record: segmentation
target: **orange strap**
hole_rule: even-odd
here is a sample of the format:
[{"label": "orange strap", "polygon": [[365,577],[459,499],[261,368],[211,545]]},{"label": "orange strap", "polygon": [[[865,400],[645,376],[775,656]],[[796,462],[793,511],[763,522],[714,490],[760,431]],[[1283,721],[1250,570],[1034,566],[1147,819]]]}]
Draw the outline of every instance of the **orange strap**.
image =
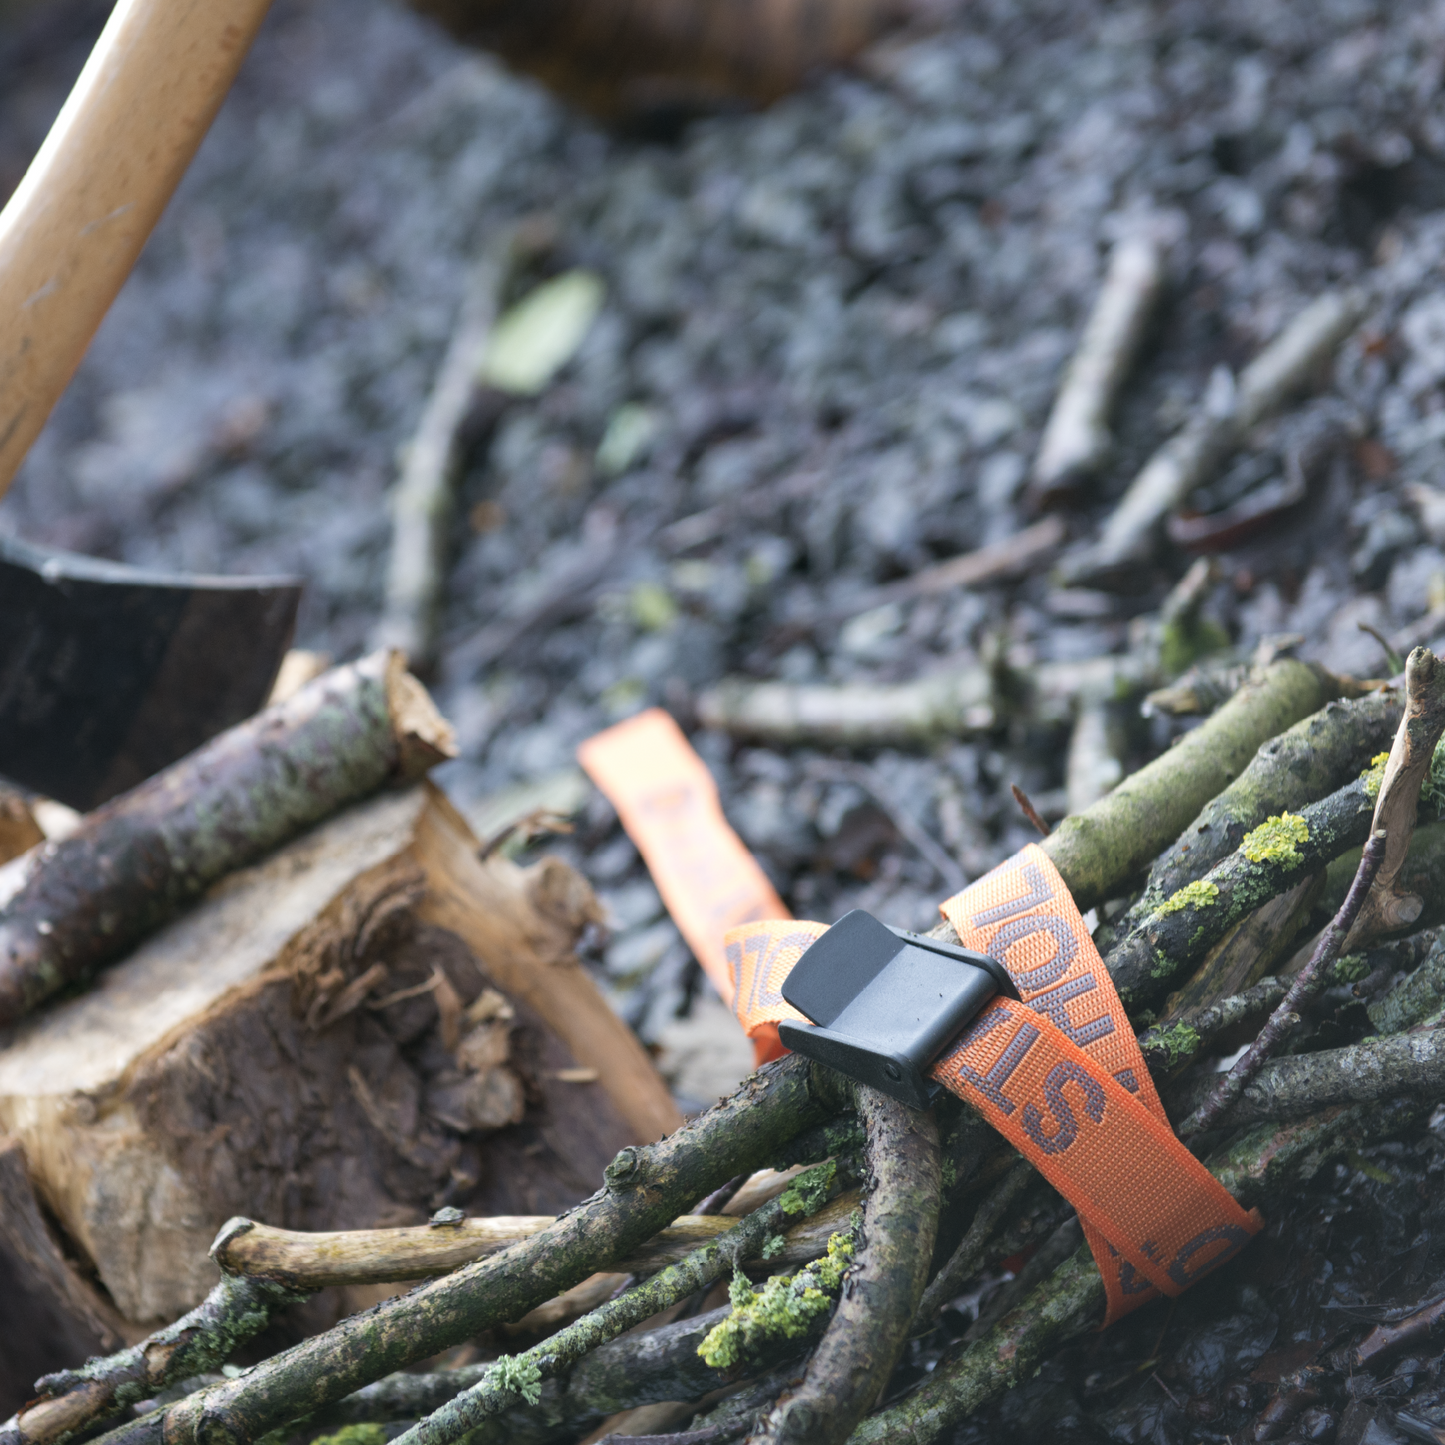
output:
[{"label": "orange strap", "polygon": [[[1263,1223],[1256,1211],[1246,1212],[1173,1134],[1114,987],[1068,890],[1047,855],[1034,844],[941,906],[965,946],[1004,963],[1024,1001],[996,998],[969,1024],[929,1071],[934,1079],[974,1107],[1075,1206],[1105,1281],[1108,1299],[1107,1325],[1160,1293],[1173,1295],[1238,1252]],[[748,1033],[800,1015],[782,999],[781,986],[801,954],[827,928],[817,923],[770,921],[733,928],[726,938],[726,955],[734,973],[734,1011]]]},{"label": "orange strap", "polygon": [[[1024,1002],[996,998],[969,1024],[931,1069],[932,1077],[973,1106],[1076,1207],[1109,1294],[1106,1325],[1161,1293],[1173,1295],[1235,1254],[1263,1224],[1256,1211],[1245,1212],[1173,1135],[1118,996],[1069,891],[1044,851],[1032,845],[941,906],[964,947],[995,957],[1010,971]],[[589,739],[578,752],[582,765],[615,806],[682,934],[752,1040],[760,1063],[783,1054],[776,1023],[801,1016],[782,999],[781,986],[802,953],[827,925],[791,920],[767,877],[722,816],[714,780],[673,720],[655,708]]]},{"label": "orange strap", "polygon": [[[760,865],[724,819],[713,777],[670,715],[654,707],[585,741],[577,752],[582,767],[613,804],[624,827],[641,854],[672,917],[704,971],[725,1002],[732,1004],[732,985],[722,941],[729,928],[758,919],[787,917],[787,910]],[[785,1054],[774,1027],[750,1028],[758,1065]]]}]

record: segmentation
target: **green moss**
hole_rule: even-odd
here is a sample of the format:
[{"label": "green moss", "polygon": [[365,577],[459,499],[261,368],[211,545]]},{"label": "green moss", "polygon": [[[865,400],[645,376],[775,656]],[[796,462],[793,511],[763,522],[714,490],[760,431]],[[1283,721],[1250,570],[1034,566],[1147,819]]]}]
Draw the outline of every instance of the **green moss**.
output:
[{"label": "green moss", "polygon": [[853,1230],[832,1234],[826,1257],[791,1276],[771,1276],[760,1290],[755,1290],[740,1270],[735,1273],[730,1289],[731,1314],[708,1332],[697,1352],[711,1368],[729,1369],[746,1359],[761,1356],[770,1344],[783,1339],[797,1339],[810,1333],[816,1322],[830,1311],[856,1251]]},{"label": "green moss", "polygon": [[786,1249],[786,1238],[781,1235],[774,1235],[767,1239],[761,1251],[762,1258],[767,1259],[775,1258]]},{"label": "green moss", "polygon": [[1161,914],[1168,914],[1190,908],[1201,908],[1216,905],[1219,895],[1219,889],[1216,884],[1203,880],[1197,880],[1178,890],[1161,904],[1156,911]]},{"label": "green moss", "polygon": [[1150,969],[1151,977],[1158,979],[1170,977],[1175,971],[1175,963],[1163,949],[1154,948],[1154,961]]},{"label": "green moss", "polygon": [[1200,1048],[1201,1038],[1197,1031],[1187,1023],[1179,1022],[1155,1035],[1150,1041],[1151,1050],[1163,1051],[1168,1069],[1173,1069],[1183,1060],[1193,1056]]},{"label": "green moss", "polygon": [[[536,1404],[540,1401],[541,1372],[537,1362],[525,1355],[519,1356],[500,1356],[488,1373],[488,1383],[498,1389],[517,1393],[529,1404]],[[372,1442],[356,1442],[356,1445],[372,1445]]]},{"label": "green moss", "polygon": [[1371,972],[1370,966],[1364,957],[1358,954],[1350,954],[1341,957],[1335,961],[1331,971],[1333,981],[1340,984],[1359,982]]},{"label": "green moss", "polygon": [[388,1437],[384,1426],[376,1423],[359,1423],[346,1425],[334,1433],[317,1437],[311,1445],[386,1445]]},{"label": "green moss", "polygon": [[1436,745],[1432,757],[1431,766],[1422,786],[1421,796],[1423,800],[1436,808],[1438,812],[1445,812],[1445,736]]},{"label": "green moss", "polygon": [[957,1164],[951,1157],[945,1156],[941,1161],[941,1182],[942,1188],[945,1193],[952,1191],[956,1185],[958,1176]]},{"label": "green moss", "polygon": [[1389,757],[1389,751],[1379,753],[1373,757],[1369,765],[1360,775],[1360,780],[1364,785],[1366,793],[1372,800],[1377,798],[1383,782],[1385,767]]},{"label": "green moss", "polygon": [[811,1215],[826,1203],[836,1176],[836,1161],[828,1160],[807,1170],[797,1176],[788,1189],[780,1196],[779,1203],[784,1213],[790,1215]]},{"label": "green moss", "polygon": [[1251,862],[1259,863],[1272,862],[1289,869],[1299,866],[1303,860],[1297,846],[1309,840],[1308,825],[1302,817],[1286,812],[1270,817],[1243,838],[1240,849]]}]

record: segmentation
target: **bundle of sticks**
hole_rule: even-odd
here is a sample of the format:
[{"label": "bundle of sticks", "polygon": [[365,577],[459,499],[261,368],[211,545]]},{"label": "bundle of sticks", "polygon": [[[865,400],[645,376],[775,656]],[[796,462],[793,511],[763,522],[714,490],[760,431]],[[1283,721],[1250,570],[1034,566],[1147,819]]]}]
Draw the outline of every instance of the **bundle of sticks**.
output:
[{"label": "bundle of sticks", "polygon": [[[443,1208],[425,1226],[313,1234],[232,1218],[210,1248],[222,1280],[196,1309],[120,1352],[40,1379],[35,1398],[0,1428],[2,1445],[63,1445],[108,1423],[107,1445],[299,1438],[346,1430],[346,1439],[413,1442],[577,1440],[621,1412],[665,1404],[678,1441],[935,1441],[1102,1318],[1106,1291],[1086,1245],[1057,1261],[1005,1312],[902,1395],[887,1390],[904,1349],[984,1272],[1046,1238],[1058,1238],[1069,1207],[959,1100],[920,1113],[795,1054],[752,1074],[734,1095],[657,1142],[617,1152],[591,1197],[559,1216],[477,1218]],[[1445,1092],[1445,1050],[1435,1036],[1445,1003],[1445,951],[1429,931],[1445,919],[1445,827],[1433,821],[1444,770],[1445,665],[1419,647],[1395,682],[1364,687],[1292,659],[1256,668],[1206,722],[1042,842],[1081,908],[1099,910],[1098,942],[1177,1130],[1237,1200],[1267,1210],[1287,1199],[1328,1160],[1419,1128]],[[422,1282],[244,1369],[221,1370],[285,1312],[325,1286]],[[1341,989],[1368,1003],[1369,1035],[1341,1044],[1338,1027],[1317,1032]],[[471,1342],[471,1361],[438,1368],[435,1356]],[[1253,1041],[1226,1074],[1204,1065]]]}]

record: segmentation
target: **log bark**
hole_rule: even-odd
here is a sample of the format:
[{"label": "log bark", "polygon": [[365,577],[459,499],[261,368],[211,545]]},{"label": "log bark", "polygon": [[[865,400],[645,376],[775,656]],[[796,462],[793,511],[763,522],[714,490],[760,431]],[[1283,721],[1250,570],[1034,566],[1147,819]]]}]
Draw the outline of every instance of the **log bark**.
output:
[{"label": "log bark", "polygon": [[[85,993],[26,1021],[0,1057],[0,1125],[23,1139],[38,1189],[78,1254],[91,1262],[126,1320],[169,1320],[198,1304],[219,1277],[206,1251],[218,1227],[239,1209],[286,1227],[331,1229],[421,1222],[440,1203],[455,1200],[480,1213],[555,1212],[577,1201],[618,1146],[648,1138],[678,1117],[660,1078],[570,953],[594,906],[584,883],[554,859],[523,871],[503,858],[476,861],[474,840],[441,795],[425,784],[351,809],[215,889],[201,905],[165,928]],[[578,1057],[547,1019],[591,1020],[587,1056]],[[375,1290],[314,1305],[312,1328],[376,1298]],[[598,1069],[598,1083],[572,1084],[557,1075],[580,1064]],[[466,1017],[475,1003],[492,1017]]]},{"label": "log bark", "polygon": [[114,1306],[76,1266],[45,1219],[28,1174],[23,1146],[16,1139],[0,1137],[0,1304],[0,1410],[8,1414],[34,1395],[34,1381],[58,1360],[80,1358],[114,1348],[130,1337],[131,1331]]},{"label": "log bark", "polygon": [[19,793],[0,785],[0,865],[5,863],[44,841],[44,834],[34,817],[24,797]]},{"label": "log bark", "polygon": [[67,838],[25,854],[0,870],[0,1028],[10,1025],[61,988],[110,963],[224,875],[251,862],[346,805],[389,784],[414,777],[455,751],[451,731],[397,654],[380,653],[322,676],[279,706],[267,709],[94,812]]}]

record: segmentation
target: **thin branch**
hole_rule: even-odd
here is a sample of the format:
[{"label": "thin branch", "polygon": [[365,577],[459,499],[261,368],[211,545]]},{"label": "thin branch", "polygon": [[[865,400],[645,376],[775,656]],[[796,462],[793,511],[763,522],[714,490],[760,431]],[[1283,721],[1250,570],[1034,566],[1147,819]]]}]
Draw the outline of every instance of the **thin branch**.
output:
[{"label": "thin branch", "polygon": [[913,1326],[915,1333],[929,1328],[937,1316],[960,1291],[963,1285],[982,1268],[989,1240],[995,1229],[1026,1189],[1038,1177],[1033,1165],[1021,1163],[1014,1166],[977,1210],[967,1232],[953,1254],[928,1285],[916,1313]]},{"label": "thin branch", "polygon": [[1051,828],[1038,812],[1031,800],[1019,785],[1015,783],[1010,786],[1016,803],[1025,817],[1038,831],[1044,837],[1050,836]]},{"label": "thin branch", "polygon": [[1365,844],[1355,878],[1341,908],[1322,934],[1306,966],[1299,972],[1286,995],[1242,1057],[1218,1083],[1212,1095],[1191,1116],[1179,1130],[1182,1138],[1214,1128],[1229,1113],[1231,1106],[1300,1022],[1299,1010],[1318,991],[1330,967],[1334,964],[1375,880],[1385,856],[1387,835],[1381,830],[1374,833]]},{"label": "thin branch", "polygon": [[[563,1371],[593,1349],[699,1290],[709,1287],[748,1257],[757,1255],[792,1213],[802,1212],[810,1199],[810,1177],[804,1174],[791,1189],[649,1281],[630,1290],[522,1354],[497,1361],[482,1380],[399,1436],[397,1445],[449,1445],[490,1418],[505,1411],[520,1398],[538,1399],[542,1380]],[[822,1178],[832,1178],[834,1165],[816,1167],[812,1191],[816,1191]]]}]

